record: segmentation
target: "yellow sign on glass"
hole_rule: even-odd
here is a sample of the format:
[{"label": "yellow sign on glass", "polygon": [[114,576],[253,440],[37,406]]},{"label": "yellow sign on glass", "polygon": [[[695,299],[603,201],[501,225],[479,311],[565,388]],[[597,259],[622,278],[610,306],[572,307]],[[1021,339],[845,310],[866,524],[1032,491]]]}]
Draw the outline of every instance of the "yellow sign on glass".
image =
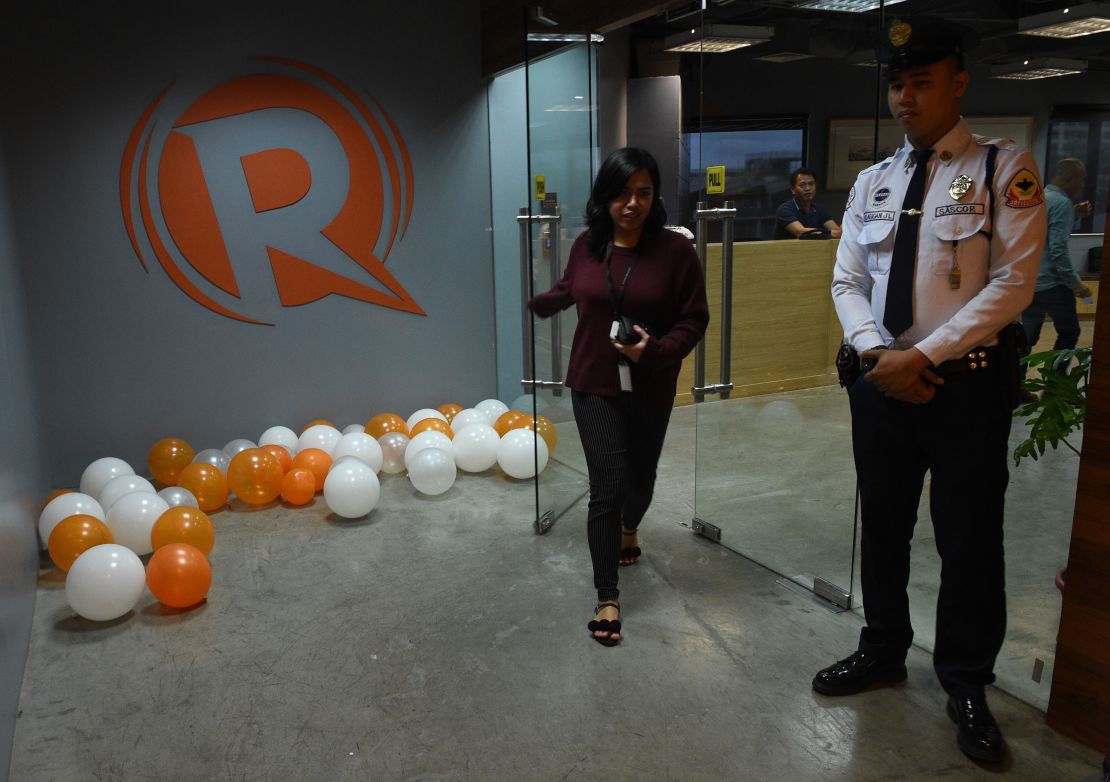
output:
[{"label": "yellow sign on glass", "polygon": [[706,168],[706,190],[707,194],[723,194],[725,191],[725,166],[711,166]]},{"label": "yellow sign on glass", "polygon": [[545,176],[541,174],[534,175],[534,184],[535,200],[542,201],[546,198],[546,181]]}]

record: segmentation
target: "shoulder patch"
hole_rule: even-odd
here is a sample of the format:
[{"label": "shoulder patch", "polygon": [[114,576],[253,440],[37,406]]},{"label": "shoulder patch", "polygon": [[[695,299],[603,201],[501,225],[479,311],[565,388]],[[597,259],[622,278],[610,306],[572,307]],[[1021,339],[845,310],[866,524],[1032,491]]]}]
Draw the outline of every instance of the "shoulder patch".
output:
[{"label": "shoulder patch", "polygon": [[855,199],[856,191],[855,185],[853,186],[850,191],[845,207],[845,209],[850,208]]},{"label": "shoulder patch", "polygon": [[1043,190],[1036,175],[1027,168],[1022,168],[1011,178],[1005,189],[1005,205],[1012,208],[1027,208],[1042,204],[1044,200]]}]

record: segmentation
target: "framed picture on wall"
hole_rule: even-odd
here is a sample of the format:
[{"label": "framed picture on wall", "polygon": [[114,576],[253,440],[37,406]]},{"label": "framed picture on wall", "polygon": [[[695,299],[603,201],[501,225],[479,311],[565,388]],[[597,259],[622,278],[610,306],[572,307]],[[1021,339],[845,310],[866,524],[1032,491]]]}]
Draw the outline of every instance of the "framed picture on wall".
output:
[{"label": "framed picture on wall", "polygon": [[[874,118],[836,118],[829,121],[826,190],[847,190],[851,188],[858,173],[873,164]],[[1009,138],[1028,148],[1033,140],[1034,121],[1032,116],[989,116],[965,117],[973,133],[990,137]],[[879,121],[878,159],[882,160],[895,152],[904,143],[904,135],[894,118],[886,118]]]}]

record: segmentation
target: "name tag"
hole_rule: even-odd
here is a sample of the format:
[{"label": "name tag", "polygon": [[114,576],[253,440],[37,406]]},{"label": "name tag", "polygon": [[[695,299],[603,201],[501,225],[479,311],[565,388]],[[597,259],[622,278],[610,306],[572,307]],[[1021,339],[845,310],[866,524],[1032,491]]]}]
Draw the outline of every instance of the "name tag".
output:
[{"label": "name tag", "polygon": [[967,204],[955,204],[936,207],[935,214],[936,217],[968,214],[981,215],[985,213],[985,205],[980,203],[971,203]]},{"label": "name tag", "polygon": [[630,392],[633,390],[629,363],[628,364],[621,360],[618,364],[620,387],[621,391]]},{"label": "name tag", "polygon": [[868,211],[863,214],[863,222],[882,221],[894,221],[895,217],[895,211]]}]

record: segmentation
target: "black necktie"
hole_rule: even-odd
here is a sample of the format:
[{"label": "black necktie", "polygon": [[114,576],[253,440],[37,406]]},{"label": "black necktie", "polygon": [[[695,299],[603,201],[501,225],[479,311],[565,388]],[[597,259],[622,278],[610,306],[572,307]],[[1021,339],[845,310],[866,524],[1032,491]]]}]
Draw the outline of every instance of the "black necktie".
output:
[{"label": "black necktie", "polygon": [[903,202],[896,235],[890,268],[883,323],[892,336],[897,337],[913,324],[912,304],[919,226],[927,176],[927,162],[934,150],[930,149],[912,151],[915,162],[915,167]]}]

